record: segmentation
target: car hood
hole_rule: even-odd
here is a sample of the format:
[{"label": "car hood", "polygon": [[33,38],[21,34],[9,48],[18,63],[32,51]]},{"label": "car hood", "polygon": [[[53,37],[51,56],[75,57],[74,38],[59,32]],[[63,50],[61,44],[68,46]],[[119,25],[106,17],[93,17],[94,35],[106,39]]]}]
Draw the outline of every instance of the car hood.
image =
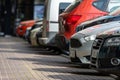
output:
[{"label": "car hood", "polygon": [[113,28],[112,28],[103,32],[97,35],[107,35],[116,34],[120,34],[120,27],[115,27]]},{"label": "car hood", "polygon": [[79,26],[86,25],[99,20],[105,19],[109,18],[108,19],[113,17],[114,16],[107,15],[105,16],[97,17],[97,18],[90,20],[84,22],[79,25]]},{"label": "car hood", "polygon": [[[120,27],[120,21],[115,21],[111,22],[98,25],[93,26],[85,29],[74,34],[73,34],[71,38],[77,38],[84,37],[92,35],[96,35],[100,33],[105,31],[106,30],[116,27]],[[81,37],[81,35],[82,35],[82,36]]]}]

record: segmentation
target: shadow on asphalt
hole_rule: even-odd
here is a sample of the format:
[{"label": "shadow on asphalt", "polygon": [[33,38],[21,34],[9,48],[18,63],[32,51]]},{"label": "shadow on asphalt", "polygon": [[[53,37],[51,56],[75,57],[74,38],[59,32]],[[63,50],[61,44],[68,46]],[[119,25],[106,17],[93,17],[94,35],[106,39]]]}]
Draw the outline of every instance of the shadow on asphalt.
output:
[{"label": "shadow on asphalt", "polygon": [[[67,62],[59,60],[56,61],[48,59],[45,57],[40,58],[42,59],[34,58],[9,58],[7,59],[13,60],[17,60],[32,61],[33,63],[34,64],[41,65],[45,66],[44,65],[50,66],[54,66],[54,68],[42,68],[32,69],[34,70],[41,71],[50,72],[65,73],[75,74],[79,75],[83,75],[98,76],[110,76],[106,74],[102,74],[94,70],[85,68],[81,68],[81,66],[79,65],[72,64],[69,62]],[[55,68],[58,67],[60,68]]]},{"label": "shadow on asphalt", "polygon": [[[77,65],[70,63],[70,60],[62,58],[61,59],[59,55],[58,57],[55,53],[52,52],[54,51],[49,51],[43,48],[35,47],[31,46],[26,43],[22,43],[23,45],[18,46],[19,44],[18,45],[14,44],[12,44],[12,48],[15,50],[7,50],[6,46],[3,45],[1,48],[6,48],[6,50],[1,50],[1,52],[17,53],[18,54],[37,54],[37,56],[35,56],[32,58],[19,58],[11,57],[13,58],[8,58],[9,60],[13,60],[28,61],[33,63],[31,64],[42,65],[42,66],[46,65],[51,67],[52,65],[52,68],[45,68],[47,67],[43,68],[39,67],[40,68],[35,68],[32,70],[43,71],[48,72],[63,73],[68,73],[76,76],[76,75],[78,76],[85,75],[93,77],[94,76],[104,76],[108,77],[109,75],[102,74],[94,70],[92,70],[88,68],[83,68],[79,65]],[[71,75],[65,75],[59,74],[59,76],[57,75],[49,75],[49,77],[58,79],[62,80],[67,80],[65,79],[70,78]],[[48,55],[46,56],[38,56],[38,54],[41,55]],[[99,79],[101,80],[107,80],[105,79]],[[88,78],[85,79],[87,80],[90,78],[86,79]],[[94,79],[97,80],[98,80],[98,79]],[[54,55],[56,56],[53,56]],[[63,78],[64,76],[64,79]]]},{"label": "shadow on asphalt", "polygon": [[110,76],[107,74],[102,74],[96,71],[92,70],[88,69],[90,70],[86,69],[84,69],[80,70],[82,69],[75,71],[77,70],[74,71],[73,69],[72,71],[68,69],[63,69],[63,70],[60,68],[41,68],[37,69],[32,69],[35,70],[48,72],[52,72],[63,73],[68,73],[72,74],[83,75],[96,76]]}]

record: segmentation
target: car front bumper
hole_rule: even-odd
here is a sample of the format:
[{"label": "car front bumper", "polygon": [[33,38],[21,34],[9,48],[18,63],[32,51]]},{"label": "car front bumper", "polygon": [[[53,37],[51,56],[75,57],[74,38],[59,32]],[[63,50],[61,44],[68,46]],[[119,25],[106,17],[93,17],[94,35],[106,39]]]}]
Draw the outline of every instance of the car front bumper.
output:
[{"label": "car front bumper", "polygon": [[90,61],[88,57],[90,57],[91,51],[91,49],[93,41],[88,41],[90,42],[83,43],[82,46],[78,47],[79,48],[74,48],[70,47],[70,57],[73,58],[77,58],[75,57],[79,58],[82,63],[90,63]]}]

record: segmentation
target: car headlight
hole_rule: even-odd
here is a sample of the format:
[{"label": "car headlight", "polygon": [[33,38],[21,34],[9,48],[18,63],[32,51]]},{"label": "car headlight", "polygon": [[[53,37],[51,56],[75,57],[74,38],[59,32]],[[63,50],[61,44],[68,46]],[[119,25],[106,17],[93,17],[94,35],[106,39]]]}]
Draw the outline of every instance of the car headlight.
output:
[{"label": "car headlight", "polygon": [[92,35],[90,36],[84,37],[85,41],[88,41],[95,40],[96,36],[97,35]]},{"label": "car headlight", "polygon": [[120,37],[112,37],[114,38],[110,38],[106,40],[104,46],[116,46],[120,45]]}]

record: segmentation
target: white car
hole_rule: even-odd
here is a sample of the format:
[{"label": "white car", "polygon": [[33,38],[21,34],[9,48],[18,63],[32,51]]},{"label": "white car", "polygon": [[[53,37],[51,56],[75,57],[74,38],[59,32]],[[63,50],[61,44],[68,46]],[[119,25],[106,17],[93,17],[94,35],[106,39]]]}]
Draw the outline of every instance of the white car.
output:
[{"label": "white car", "polygon": [[71,37],[70,42],[69,51],[70,49],[70,57],[72,62],[78,62],[86,64],[89,64],[90,63],[90,59],[91,49],[93,42],[95,39],[97,34],[98,34],[106,30],[110,29],[114,27],[120,27],[120,21],[114,21],[112,22],[106,23],[98,25],[93,26],[85,29],[76,33]]},{"label": "white car", "polygon": [[42,30],[43,26],[36,28],[31,31],[30,37],[31,45],[34,46],[39,46],[38,42],[37,41],[37,35],[36,37],[37,32],[41,31],[42,33]]},{"label": "white car", "polygon": [[33,26],[26,29],[25,35],[25,39],[31,44],[30,35],[32,30],[39,27],[42,27],[43,20],[42,19],[40,20],[33,25]]}]

